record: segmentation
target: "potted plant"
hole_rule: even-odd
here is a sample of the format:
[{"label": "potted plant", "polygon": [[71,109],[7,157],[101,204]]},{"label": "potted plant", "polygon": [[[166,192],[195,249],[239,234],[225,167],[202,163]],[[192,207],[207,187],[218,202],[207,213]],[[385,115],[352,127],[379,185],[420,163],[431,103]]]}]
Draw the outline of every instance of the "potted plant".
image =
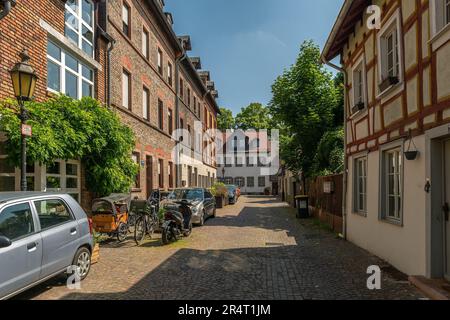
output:
[{"label": "potted plant", "polygon": [[[408,161],[412,161],[416,159],[418,157],[419,153],[419,151],[418,151],[412,136],[412,132],[410,130],[409,135],[409,145],[407,151],[404,152],[405,157]],[[412,150],[411,148],[411,144],[412,144],[414,148]]]},{"label": "potted plant", "polygon": [[365,106],[364,102],[360,102],[356,104],[352,109],[352,113],[354,114],[364,109],[365,107]]},{"label": "potted plant", "polygon": [[226,201],[228,198],[228,190],[225,185],[224,183],[216,182],[211,189],[211,192],[215,198],[216,202],[216,207],[218,208],[222,208],[226,205]]},{"label": "potted plant", "polygon": [[98,233],[94,231],[93,238],[94,242],[94,246],[91,257],[91,264],[95,264],[98,263],[99,260],[100,242],[101,235]]},{"label": "potted plant", "polygon": [[390,87],[394,85],[399,83],[399,78],[396,76],[389,76],[383,80],[379,85],[379,88],[382,93]]}]

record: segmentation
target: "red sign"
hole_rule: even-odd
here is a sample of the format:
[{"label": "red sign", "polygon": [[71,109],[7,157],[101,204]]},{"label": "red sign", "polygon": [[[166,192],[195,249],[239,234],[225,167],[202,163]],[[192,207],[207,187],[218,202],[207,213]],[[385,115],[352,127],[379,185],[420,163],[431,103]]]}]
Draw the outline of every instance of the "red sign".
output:
[{"label": "red sign", "polygon": [[26,136],[31,137],[32,135],[32,127],[29,125],[23,124],[21,130],[23,136]]}]

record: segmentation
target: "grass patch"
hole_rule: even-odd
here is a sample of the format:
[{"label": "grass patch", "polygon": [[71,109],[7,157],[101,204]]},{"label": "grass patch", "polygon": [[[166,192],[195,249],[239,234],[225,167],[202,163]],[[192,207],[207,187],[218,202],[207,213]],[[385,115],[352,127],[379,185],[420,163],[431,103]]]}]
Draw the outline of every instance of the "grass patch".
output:
[{"label": "grass patch", "polygon": [[335,233],[334,232],[333,228],[329,225],[316,218],[313,218],[312,223],[315,228],[326,231],[331,233]]}]

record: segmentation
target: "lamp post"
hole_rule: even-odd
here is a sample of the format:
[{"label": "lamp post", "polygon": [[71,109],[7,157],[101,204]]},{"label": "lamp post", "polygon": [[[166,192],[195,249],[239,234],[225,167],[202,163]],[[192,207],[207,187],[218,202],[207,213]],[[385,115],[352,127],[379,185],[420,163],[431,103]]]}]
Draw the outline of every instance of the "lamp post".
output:
[{"label": "lamp post", "polygon": [[32,100],[36,84],[38,78],[34,70],[29,63],[30,58],[26,50],[23,50],[20,54],[21,62],[14,65],[10,72],[15,96],[19,103],[20,111],[19,119],[21,120],[21,130],[22,134],[21,145],[21,191],[27,191],[26,166],[26,149],[27,135],[30,135],[26,132],[27,130],[26,123],[28,119],[28,114],[24,104],[24,102]]},{"label": "lamp post", "polygon": [[222,172],[222,176],[224,184],[225,182],[225,167],[223,167]]}]

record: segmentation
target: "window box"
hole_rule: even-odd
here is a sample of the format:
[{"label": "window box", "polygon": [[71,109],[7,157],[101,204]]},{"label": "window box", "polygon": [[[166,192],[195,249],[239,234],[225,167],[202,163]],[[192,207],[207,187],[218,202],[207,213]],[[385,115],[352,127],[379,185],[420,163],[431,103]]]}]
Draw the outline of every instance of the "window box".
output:
[{"label": "window box", "polygon": [[380,93],[385,91],[391,87],[399,83],[400,81],[398,77],[396,76],[389,76],[379,84]]},{"label": "window box", "polygon": [[365,104],[364,102],[360,102],[356,104],[352,109],[352,113],[355,114],[359,112],[360,111],[365,109]]}]

